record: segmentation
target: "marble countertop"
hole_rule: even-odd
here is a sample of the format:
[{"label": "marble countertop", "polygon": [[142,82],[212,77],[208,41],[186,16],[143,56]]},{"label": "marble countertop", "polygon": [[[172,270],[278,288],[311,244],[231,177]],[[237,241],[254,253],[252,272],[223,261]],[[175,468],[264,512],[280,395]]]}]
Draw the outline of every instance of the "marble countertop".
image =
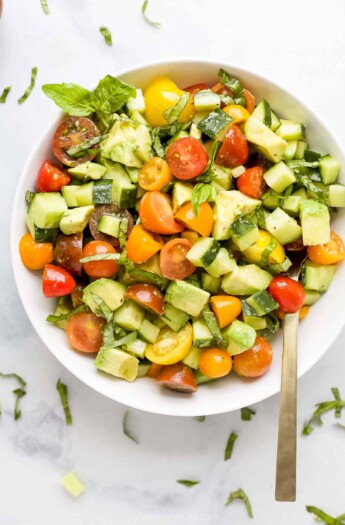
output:
[{"label": "marble countertop", "polygon": [[[190,55],[228,60],[267,73],[313,105],[344,142],[345,132],[340,104],[345,90],[345,7],[342,0],[305,2],[294,0],[284,4],[273,0],[232,2],[219,0],[150,0],[148,11],[152,19],[163,22],[160,29],[152,27],[143,20],[140,0],[121,2],[117,0],[48,0],[51,14],[43,15],[39,0],[6,0],[0,26],[0,92],[4,86],[14,85],[6,104],[0,107],[1,181],[0,203],[3,243],[1,259],[1,291],[0,371],[20,373],[28,382],[28,394],[22,401],[23,417],[15,423],[12,417],[13,400],[9,383],[0,382],[0,396],[3,413],[0,422],[0,525],[120,524],[183,525],[246,524],[249,520],[242,504],[224,505],[230,491],[243,488],[251,499],[256,524],[263,525],[313,524],[315,520],[305,512],[305,504],[317,505],[335,516],[345,511],[344,471],[345,467],[345,432],[334,425],[333,416],[326,416],[324,425],[308,437],[298,437],[298,499],[294,505],[274,502],[274,483],[278,406],[277,395],[255,406],[256,414],[251,422],[242,422],[238,412],[208,418],[202,423],[193,420],[157,416],[130,410],[129,422],[140,443],[136,444],[123,435],[122,422],[125,408],[92,391],[66,371],[49,353],[32,328],[22,307],[14,283],[9,252],[9,223],[16,184],[25,160],[36,140],[57,110],[42,94],[39,88],[43,83],[69,81],[90,87],[105,74],[151,59]],[[315,403],[330,398],[330,387],[337,386],[345,396],[344,330],[328,353],[299,383],[299,429],[311,413]],[[59,478],[73,468],[86,483],[86,492],[76,501],[60,487]],[[58,377],[68,385],[74,425],[66,427],[55,386]],[[37,86],[26,103],[19,107],[16,100],[28,86],[31,67],[38,66]],[[223,455],[226,441],[231,430],[239,435],[231,461],[224,462]],[[98,30],[101,25],[109,26],[113,36],[113,47],[106,46]],[[201,480],[197,487],[187,488],[175,483],[180,478]]]}]

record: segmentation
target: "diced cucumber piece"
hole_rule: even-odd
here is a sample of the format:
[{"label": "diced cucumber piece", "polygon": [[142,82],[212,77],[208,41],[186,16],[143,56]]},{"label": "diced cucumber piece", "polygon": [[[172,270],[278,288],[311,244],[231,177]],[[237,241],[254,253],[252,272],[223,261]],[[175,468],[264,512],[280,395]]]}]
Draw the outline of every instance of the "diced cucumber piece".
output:
[{"label": "diced cucumber piece", "polygon": [[292,140],[294,141],[288,141],[287,143],[287,147],[284,153],[284,155],[283,157],[285,161],[289,161],[293,159],[295,156],[297,148],[297,145],[298,141],[296,140]]},{"label": "diced cucumber piece", "polygon": [[143,93],[141,89],[136,89],[136,93],[135,97],[129,98],[127,102],[127,106],[130,115],[135,111],[136,111],[141,114],[145,113],[146,109],[146,105],[145,100]]},{"label": "diced cucumber piece", "polygon": [[[137,184],[138,182],[139,169],[135,167],[126,166],[125,168],[128,175],[132,183]],[[144,192],[146,191],[142,188],[138,186],[137,191],[137,198],[138,198],[144,194],[140,194],[139,190]]]},{"label": "diced cucumber piece", "polygon": [[266,218],[266,228],[273,236],[277,238],[280,243],[284,245],[295,241],[300,238],[302,234],[302,230],[296,220],[288,215],[285,211],[278,207]]},{"label": "diced cucumber piece", "polygon": [[194,105],[195,111],[211,111],[215,109],[220,107],[221,101],[219,94],[214,93],[210,90],[202,90],[194,95]]},{"label": "diced cucumber piece", "polygon": [[112,180],[102,179],[94,182],[92,195],[92,199],[94,204],[112,204]]},{"label": "diced cucumber piece", "polygon": [[79,186],[76,192],[76,199],[79,207],[80,206],[88,206],[93,205],[93,190],[94,182],[90,182],[86,184],[84,184]]},{"label": "diced cucumber piece", "polygon": [[326,266],[318,265],[310,261],[306,261],[303,273],[303,282],[305,290],[312,290],[318,292],[323,292],[327,291],[332,280],[336,269],[336,265],[328,265]]},{"label": "diced cucumber piece", "polygon": [[227,351],[230,355],[236,355],[245,351],[249,349],[254,345],[256,337],[256,330],[249,325],[235,319],[227,328],[223,330],[223,337],[229,344]]},{"label": "diced cucumber piece", "polygon": [[127,351],[136,357],[143,359],[145,356],[145,351],[147,347],[147,343],[144,341],[140,339],[135,339],[135,340],[131,342],[126,344],[126,351]]},{"label": "diced cucumber piece", "polygon": [[213,342],[213,336],[207,325],[205,321],[200,319],[198,319],[193,321],[193,345],[197,348],[207,348],[212,346]]},{"label": "diced cucumber piece", "polygon": [[267,327],[267,323],[265,318],[264,317],[252,316],[243,315],[243,320],[245,324],[247,324],[256,330],[262,330],[266,328]]},{"label": "diced cucumber piece", "polygon": [[111,168],[109,168],[106,175],[108,180],[112,180],[112,201],[117,203],[120,209],[126,209],[134,207],[136,200],[137,186],[131,182],[131,180],[126,171],[119,163],[115,163]]},{"label": "diced cucumber piece", "polygon": [[54,192],[48,193],[37,193],[33,198],[27,213],[27,224],[31,234],[35,239],[35,226],[41,229],[49,229],[58,228],[61,219],[63,215],[67,210],[67,205],[60,193]]},{"label": "diced cucumber piece", "polygon": [[270,210],[274,210],[280,206],[280,200],[277,194],[269,189],[262,197],[262,202],[264,207]]},{"label": "diced cucumber piece", "polygon": [[193,185],[188,183],[180,182],[175,182],[172,193],[172,198],[173,212],[175,213],[185,204],[191,201],[191,197],[193,189]]},{"label": "diced cucumber piece", "polygon": [[340,184],[331,184],[329,187],[329,205],[332,207],[345,207],[345,186]]},{"label": "diced cucumber piece", "polygon": [[197,140],[201,140],[202,138],[202,134],[201,130],[199,130],[194,122],[191,125],[189,132],[190,136],[197,139]]},{"label": "diced cucumber piece", "polygon": [[268,272],[260,268],[254,264],[250,264],[245,266],[236,266],[232,272],[223,277],[221,286],[224,292],[230,295],[250,295],[267,288],[272,279],[272,275]]},{"label": "diced cucumber piece", "polygon": [[112,311],[117,309],[124,303],[124,296],[126,289],[124,285],[111,279],[101,278],[91,283],[83,289],[83,302],[87,304],[90,309],[97,315],[101,315],[100,308],[94,297],[95,296],[103,300],[106,306]]},{"label": "diced cucumber piece", "polygon": [[236,263],[234,259],[230,255],[227,249],[223,247],[221,247],[215,259],[212,264],[205,268],[207,272],[214,278],[218,278],[232,271],[236,267]]},{"label": "diced cucumber piece", "polygon": [[276,130],[276,134],[283,139],[287,141],[298,140],[303,140],[305,137],[305,128],[303,124],[281,119],[281,123],[280,127]]},{"label": "diced cucumber piece", "polygon": [[329,155],[319,158],[319,165],[320,173],[322,180],[323,184],[328,185],[333,183],[337,180],[339,173],[340,169],[340,165],[339,161]]},{"label": "diced cucumber piece", "polygon": [[82,207],[77,207],[72,209],[68,209],[64,214],[60,220],[59,227],[62,232],[67,235],[78,233],[83,231],[88,224],[90,216],[94,210],[94,206],[84,206]]},{"label": "diced cucumber piece", "polygon": [[230,191],[222,191],[217,196],[213,210],[214,214],[214,222],[212,234],[213,237],[218,240],[228,240],[231,236],[231,226],[240,216],[252,213],[258,206],[261,206],[261,201],[247,196],[240,191],[232,190]]},{"label": "diced cucumber piece", "polygon": [[142,114],[137,111],[133,111],[130,115],[130,119],[133,123],[140,124],[145,126],[149,126],[148,121],[144,118],[143,114]]},{"label": "diced cucumber piece", "polygon": [[160,330],[159,328],[152,323],[146,319],[144,319],[138,331],[138,336],[148,343],[154,344],[158,337]]},{"label": "diced cucumber piece", "polygon": [[125,302],[115,311],[113,319],[114,319],[114,323],[118,325],[125,330],[130,331],[139,331],[144,319],[145,315],[145,310],[136,303],[129,300],[125,300]]},{"label": "diced cucumber piece", "polygon": [[256,146],[259,151],[269,160],[275,163],[279,163],[282,159],[288,143],[261,122],[251,116],[244,125],[244,132],[247,140]]},{"label": "diced cucumber piece", "polygon": [[322,293],[311,290],[305,290],[305,299],[303,304],[306,306],[311,306],[315,304],[319,299],[321,296],[321,294]]},{"label": "diced cucumber piece", "polygon": [[281,121],[276,114],[272,111],[271,112],[271,124],[270,129],[274,132],[280,127],[281,123]]},{"label": "diced cucumber piece", "polygon": [[304,159],[305,152],[307,148],[308,145],[307,142],[303,141],[304,140],[300,140],[298,141],[297,142],[297,146],[294,158],[298,160],[300,160]]},{"label": "diced cucumber piece", "polygon": [[88,179],[97,180],[101,179],[105,175],[107,168],[101,165],[94,162],[87,161],[87,162],[78,165],[72,168],[68,168],[68,173],[72,175],[75,179],[82,180]]},{"label": "diced cucumber piece", "polygon": [[182,360],[183,364],[184,364],[189,367],[194,369],[198,369],[199,365],[200,358],[202,353],[202,349],[194,346],[192,346],[189,352],[186,357]]},{"label": "diced cucumber piece", "polygon": [[[201,121],[210,113],[207,111],[204,112],[195,112],[195,113],[192,120],[195,125],[197,126],[199,123]],[[210,143],[214,141],[209,141],[205,142],[205,148],[208,152],[209,155],[210,151],[207,150],[207,146],[208,146],[207,142]],[[212,148],[210,146],[209,150]]]},{"label": "diced cucumber piece", "polygon": [[268,292],[265,290],[257,293],[246,299],[247,304],[255,311],[256,315],[260,317],[265,315],[270,312],[278,308],[278,304]]},{"label": "diced cucumber piece", "polygon": [[165,303],[164,312],[160,319],[175,332],[179,332],[185,326],[189,319],[189,315],[183,311],[175,307],[168,303]]},{"label": "diced cucumber piece", "polygon": [[233,121],[233,118],[228,115],[222,109],[216,109],[209,113],[197,124],[197,128],[210,138],[218,140],[223,141],[227,132]]},{"label": "diced cucumber piece", "polygon": [[215,294],[220,292],[221,286],[221,277],[214,277],[205,272],[204,271],[201,275],[202,284],[202,288],[206,291],[212,294]]},{"label": "diced cucumber piece", "polygon": [[296,178],[292,170],[282,161],[277,164],[265,172],[264,178],[268,186],[278,193],[282,193],[285,189],[293,183],[296,182]]},{"label": "diced cucumber piece", "polygon": [[266,126],[270,128],[272,123],[271,109],[269,104],[268,103],[265,99],[262,99],[258,104],[252,114],[252,117],[255,118],[261,122]]},{"label": "diced cucumber piece", "polygon": [[257,241],[259,237],[259,231],[257,225],[247,216],[242,216],[234,222],[231,226],[231,237],[234,243],[241,252]]},{"label": "diced cucumber piece", "polygon": [[300,216],[302,229],[303,243],[306,246],[310,246],[328,243],[330,239],[330,216],[329,211],[326,205],[316,200],[308,199],[309,200],[302,201],[300,207]]},{"label": "diced cucumber piece", "polygon": [[304,188],[300,188],[294,192],[288,197],[284,199],[282,199],[282,208],[288,213],[293,216],[297,216],[299,213],[300,209],[300,205],[303,200],[307,200],[307,193]]},{"label": "diced cucumber piece", "polygon": [[321,157],[321,154],[317,152],[315,152],[307,149],[306,148],[304,157],[307,162],[318,162]]},{"label": "diced cucumber piece", "polygon": [[204,238],[197,241],[188,252],[186,255],[186,257],[190,262],[196,266],[201,267],[206,267],[210,266],[215,259],[220,248],[219,244],[216,240],[211,237],[207,238]]},{"label": "diced cucumber piece", "polygon": [[76,207],[78,206],[77,196],[77,192],[80,187],[81,186],[73,185],[66,185],[61,188],[61,193],[66,203],[69,208]]},{"label": "diced cucumber piece", "polygon": [[121,220],[120,218],[110,215],[103,215],[97,225],[97,229],[101,232],[116,238],[119,238]]},{"label": "diced cucumber piece", "polygon": [[138,372],[139,360],[135,357],[124,351],[114,348],[102,348],[98,353],[94,363],[96,368],[114,376],[124,379],[132,383],[136,379]]},{"label": "diced cucumber piece", "polygon": [[212,169],[212,173],[213,177],[211,183],[216,189],[218,193],[223,190],[230,190],[232,181],[232,170],[229,168],[215,164],[213,164]]},{"label": "diced cucumber piece", "polygon": [[201,312],[208,302],[210,295],[209,293],[191,284],[181,280],[175,280],[170,283],[166,291],[165,298],[166,302],[188,314],[195,317],[199,316]]}]

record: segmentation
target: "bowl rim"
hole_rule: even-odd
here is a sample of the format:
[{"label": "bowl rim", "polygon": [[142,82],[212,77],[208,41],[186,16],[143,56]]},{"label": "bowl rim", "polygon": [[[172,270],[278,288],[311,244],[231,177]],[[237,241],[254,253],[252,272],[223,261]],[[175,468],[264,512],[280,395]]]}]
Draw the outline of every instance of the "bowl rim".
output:
[{"label": "bowl rim", "polygon": [[[33,160],[42,148],[47,136],[58,120],[65,113],[58,109],[55,119],[44,128],[30,152],[21,171],[12,205],[10,237],[11,264],[17,291],[25,311],[34,329],[43,343],[62,366],[66,368],[71,374],[90,388],[110,399],[128,407],[150,413],[179,417],[188,417],[202,415],[216,415],[238,410],[243,407],[243,403],[239,402],[229,409],[206,410],[194,413],[181,413],[172,410],[166,411],[159,409],[148,408],[139,403],[133,402],[127,402],[114,396],[111,391],[90,385],[83,377],[82,373],[60,359],[59,353],[54,349],[54,345],[49,345],[42,334],[39,326],[30,310],[26,295],[20,287],[20,280],[15,262],[18,248],[17,243],[17,232],[15,226],[16,210],[23,205],[22,201],[21,180]],[[120,77],[156,66],[172,66],[182,64],[198,64],[202,67],[214,66],[223,67],[229,70],[235,69],[240,73],[251,75],[265,82],[284,93],[306,109],[326,130],[331,140],[340,151],[345,155],[344,148],[330,127],[315,109],[295,94],[282,86],[279,82],[251,67],[244,67],[233,61],[229,62],[223,59],[195,57],[191,56],[183,57],[176,56],[168,59],[157,59],[138,63],[115,71],[113,76]],[[325,355],[337,338],[345,323],[345,318],[343,324],[339,323],[338,327],[329,335],[328,344],[322,354],[315,353],[309,363],[298,367],[298,379],[315,366],[318,361]],[[264,394],[258,396],[251,404],[255,404],[265,400],[279,393],[280,389],[271,384],[266,390]]]}]

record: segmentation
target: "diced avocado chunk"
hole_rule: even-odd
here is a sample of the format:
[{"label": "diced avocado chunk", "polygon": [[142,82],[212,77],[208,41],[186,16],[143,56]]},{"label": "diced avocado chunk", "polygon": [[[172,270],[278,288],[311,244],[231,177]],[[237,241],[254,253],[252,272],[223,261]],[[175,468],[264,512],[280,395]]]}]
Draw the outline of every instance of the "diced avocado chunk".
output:
[{"label": "diced avocado chunk", "polygon": [[311,290],[305,290],[305,299],[303,304],[306,306],[311,306],[315,304],[319,299],[321,296],[321,294],[322,293]]},{"label": "diced avocado chunk", "polygon": [[219,94],[214,93],[210,90],[201,90],[194,95],[194,105],[195,111],[211,111],[215,109],[220,107],[221,101]]},{"label": "diced avocado chunk", "polygon": [[272,275],[268,272],[260,268],[254,264],[250,264],[245,266],[236,266],[232,272],[224,276],[222,282],[222,290],[230,295],[250,295],[267,288],[272,279]]},{"label": "diced avocado chunk", "polygon": [[214,294],[219,293],[219,292],[221,288],[221,284],[222,278],[220,277],[214,277],[205,272],[204,271],[201,275],[202,284],[202,288],[206,291],[212,294]]},{"label": "diced avocado chunk", "polygon": [[136,123],[129,120],[116,120],[109,132],[109,137],[101,143],[101,150],[102,156],[115,162],[119,162],[127,166],[137,167],[141,167],[143,163],[148,161],[151,153],[151,145],[152,143],[149,128],[145,125]]},{"label": "diced avocado chunk", "polygon": [[146,319],[144,319],[139,329],[138,330],[138,336],[148,343],[154,344],[158,337],[160,330],[159,328],[152,323]]},{"label": "diced avocado chunk", "polygon": [[223,247],[221,247],[215,259],[211,264],[205,268],[207,272],[214,278],[218,278],[232,271],[236,267],[236,263],[234,259],[230,255],[227,249]]},{"label": "diced avocado chunk", "polygon": [[110,215],[103,215],[97,225],[97,229],[101,232],[109,235],[116,238],[119,238],[121,220],[120,218]]},{"label": "diced avocado chunk", "polygon": [[175,182],[172,193],[172,198],[173,212],[175,213],[186,203],[191,201],[191,197],[193,188],[192,184],[180,182]]},{"label": "diced avocado chunk", "polygon": [[78,165],[72,168],[68,168],[68,172],[76,179],[82,180],[87,179],[98,180],[104,176],[107,170],[107,168],[101,165],[94,162],[87,161],[87,162]]},{"label": "diced avocado chunk", "polygon": [[162,321],[174,331],[179,332],[185,326],[189,319],[189,315],[183,311],[176,308],[169,303],[165,303],[164,312],[161,317]]},{"label": "diced avocado chunk", "polygon": [[319,158],[319,165],[320,173],[323,184],[328,185],[333,183],[337,180],[339,173],[340,169],[340,165],[339,161],[329,155]]},{"label": "diced avocado chunk", "polygon": [[[68,296],[63,296],[59,298],[57,306],[54,315],[59,316],[65,315],[71,312],[73,308],[71,300],[71,298],[68,294]],[[54,325],[66,331],[68,323],[68,320],[62,320],[57,322]]]},{"label": "diced avocado chunk", "polygon": [[208,302],[210,295],[209,293],[191,284],[181,280],[176,280],[171,282],[166,291],[165,298],[166,302],[188,314],[195,317],[199,316],[201,312]]},{"label": "diced avocado chunk", "polygon": [[133,112],[137,112],[141,114],[145,113],[146,109],[146,105],[145,100],[142,89],[136,89],[136,93],[135,97],[132,97],[128,99],[127,103],[127,107],[131,116]]},{"label": "diced avocado chunk", "polygon": [[114,323],[118,325],[125,330],[130,331],[135,331],[139,330],[144,320],[145,314],[145,310],[135,302],[129,300],[125,300],[125,302],[115,311],[113,319],[114,319]]},{"label": "diced avocado chunk", "polygon": [[143,359],[145,356],[145,351],[147,347],[147,343],[144,341],[140,339],[135,339],[135,340],[131,342],[126,344],[126,351],[138,358]]},{"label": "diced avocado chunk", "polygon": [[247,216],[243,216],[236,220],[231,226],[231,237],[234,243],[241,252],[257,241],[259,237],[259,231],[257,225]]},{"label": "diced avocado chunk", "polygon": [[220,249],[220,245],[216,240],[211,237],[207,237],[196,241],[196,242],[188,252],[185,257],[193,264],[198,267],[207,267],[211,265],[215,259]]},{"label": "diced avocado chunk", "polygon": [[256,146],[259,151],[269,160],[275,163],[281,162],[287,145],[286,141],[278,136],[260,121],[251,116],[246,122],[244,126],[244,132],[247,140]]},{"label": "diced avocado chunk", "polygon": [[302,202],[300,208],[300,216],[302,229],[303,243],[306,246],[310,246],[328,243],[330,239],[330,216],[329,211],[326,205],[318,201],[311,199],[309,199]]},{"label": "diced avocado chunk", "polygon": [[194,346],[192,346],[189,352],[186,357],[182,360],[183,364],[190,367],[190,368],[197,369],[199,368],[199,363],[202,352],[202,349]]},{"label": "diced avocado chunk", "polygon": [[284,245],[295,241],[301,237],[302,233],[302,229],[294,218],[290,217],[287,213],[280,208],[276,208],[266,219],[266,229]]},{"label": "diced avocado chunk", "polygon": [[197,348],[207,348],[212,346],[214,338],[205,321],[201,319],[197,319],[193,321],[193,345]]},{"label": "diced avocado chunk", "polygon": [[94,362],[96,368],[116,377],[124,379],[129,382],[133,382],[137,378],[138,372],[139,360],[135,357],[124,351],[114,348],[110,348],[104,347],[99,351]]},{"label": "diced avocado chunk", "polygon": [[229,191],[221,191],[218,195],[216,199],[213,211],[214,211],[214,223],[212,235],[216,240],[225,240],[231,238],[231,226],[240,216],[252,213],[257,207],[261,205],[261,201],[247,196],[239,191],[235,190]]},{"label": "diced avocado chunk", "polygon": [[101,278],[91,283],[83,289],[83,300],[96,315],[102,315],[100,306],[94,296],[99,297],[111,311],[114,311],[122,305],[124,301],[124,295],[126,290],[125,286],[111,279]]},{"label": "diced avocado chunk", "polygon": [[256,333],[255,329],[241,321],[234,320],[227,328],[223,330],[223,336],[225,340],[229,343],[227,351],[230,355],[236,355],[245,351],[249,349],[254,345],[256,337]]},{"label": "diced avocado chunk", "polygon": [[278,193],[282,193],[287,187],[296,182],[296,178],[292,170],[282,161],[271,167],[271,168],[264,173],[264,178],[268,186]]},{"label": "diced avocado chunk", "polygon": [[81,186],[75,185],[66,185],[61,188],[61,193],[66,203],[69,208],[76,207],[78,206],[77,196],[77,192],[80,187]]},{"label": "diced avocado chunk", "polygon": [[77,207],[69,210],[65,212],[60,221],[59,227],[62,232],[67,235],[78,233],[83,231],[88,224],[90,216],[94,209],[94,206],[86,206],[82,207]]},{"label": "diced avocado chunk", "polygon": [[246,299],[247,304],[252,308],[257,316],[263,316],[278,308],[278,304],[268,292],[265,290],[254,294],[250,297]]},{"label": "diced avocado chunk", "polygon": [[283,139],[287,141],[300,140],[304,139],[305,135],[305,129],[304,125],[300,123],[296,123],[292,121],[281,119],[281,124],[277,130],[276,129],[276,134]]},{"label": "diced avocado chunk", "polygon": [[67,491],[73,496],[76,497],[80,496],[85,490],[85,486],[84,484],[80,479],[75,472],[71,471],[65,475],[60,478],[60,483],[65,489]]},{"label": "diced avocado chunk", "polygon": [[136,201],[137,193],[137,185],[132,183],[130,178],[124,167],[119,164],[120,163],[116,163],[108,169],[107,174],[107,180],[112,180],[112,201],[117,203],[120,209],[127,209],[135,206]]},{"label": "diced avocado chunk", "polygon": [[303,275],[304,288],[307,290],[312,290],[318,292],[324,292],[328,289],[331,282],[333,278],[336,267],[336,265],[328,265],[326,266],[318,265],[308,260],[305,264]]},{"label": "diced avocado chunk", "polygon": [[51,192],[49,193],[38,193],[34,195],[27,213],[27,224],[32,236],[35,237],[35,226],[42,229],[49,229],[58,228],[62,216],[67,210],[67,206],[65,201],[61,194],[56,192]]},{"label": "diced avocado chunk", "polygon": [[329,205],[332,207],[345,207],[345,185],[339,184],[331,184],[329,187]]},{"label": "diced avocado chunk", "polygon": [[245,324],[247,324],[256,330],[262,330],[266,328],[267,326],[267,322],[265,318],[264,317],[243,315],[243,320]]}]

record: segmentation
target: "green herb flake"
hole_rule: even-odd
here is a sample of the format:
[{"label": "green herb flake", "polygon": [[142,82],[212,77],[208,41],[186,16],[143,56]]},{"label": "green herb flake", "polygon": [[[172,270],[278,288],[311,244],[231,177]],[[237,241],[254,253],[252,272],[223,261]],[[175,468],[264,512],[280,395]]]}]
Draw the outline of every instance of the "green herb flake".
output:
[{"label": "green herb flake", "polygon": [[26,386],[26,382],[25,381],[22,377],[15,373],[4,373],[0,372],[0,377],[7,378],[11,378],[16,379],[21,386],[24,387]]},{"label": "green herb flake", "polygon": [[110,135],[106,134],[102,134],[104,135],[99,135],[90,139],[88,139],[73,147],[66,150],[66,153],[71,157],[79,156],[77,155],[81,152],[84,157],[84,153],[87,153],[87,150],[93,146],[94,146],[105,140]]},{"label": "green herb flake", "polygon": [[113,311],[112,311],[101,297],[91,292],[90,292],[94,301],[97,305],[97,314],[105,318],[107,322],[111,321],[113,317]]},{"label": "green herb flake", "polygon": [[306,506],[306,508],[307,512],[315,515],[318,520],[319,521],[323,521],[325,524],[330,525],[342,525],[345,516],[344,514],[336,518],[334,518],[320,509],[314,506]]},{"label": "green herb flake", "polygon": [[18,388],[12,391],[15,396],[15,400],[14,415],[14,420],[19,420],[17,419],[21,418],[22,414],[21,410],[19,409],[19,405],[20,399],[26,395],[26,391],[21,388]]},{"label": "green herb flake", "polygon": [[312,415],[310,419],[305,422],[302,432],[303,435],[309,435],[314,429],[313,425],[321,426],[323,424],[322,417],[327,412],[334,410],[335,412],[335,417],[340,417],[342,408],[345,408],[345,400],[342,400],[340,396],[338,388],[332,388],[332,392],[335,398],[335,401],[327,401],[320,403],[316,404],[316,409]]},{"label": "green herb flake", "polygon": [[61,382],[60,378],[56,384],[56,388],[59,394],[64,412],[65,416],[66,424],[71,426],[72,422],[72,416],[70,410],[68,399],[68,390],[67,385]]},{"label": "green herb flake", "polygon": [[216,198],[217,194],[215,187],[210,184],[206,183],[197,183],[193,188],[191,197],[191,201],[193,209],[194,214],[197,218],[199,213],[199,208],[203,202],[214,202]]},{"label": "green herb flake", "polygon": [[227,443],[225,450],[224,456],[224,460],[226,461],[230,459],[232,455],[234,446],[234,444],[236,441],[238,437],[238,435],[234,432],[232,432],[229,437]]},{"label": "green herb flake", "polygon": [[38,69],[37,67],[33,67],[31,71],[31,79],[29,87],[28,87],[24,93],[18,100],[18,104],[20,104],[24,103],[31,93],[34,88],[37,75]]},{"label": "green herb flake", "polygon": [[244,407],[242,408],[241,409],[241,420],[244,421],[251,421],[252,417],[257,413],[255,411],[248,407]]},{"label": "green herb flake", "polygon": [[146,13],[146,10],[148,6],[149,0],[144,0],[143,4],[142,5],[142,13],[144,18],[146,22],[153,26],[158,28],[159,26],[160,28],[161,24],[160,22],[155,22],[149,19]]},{"label": "green herb flake", "polygon": [[232,92],[234,103],[246,107],[246,103],[244,95],[243,87],[239,80],[235,78],[223,69],[219,69],[218,75],[220,82],[226,86]]},{"label": "green herb flake", "polygon": [[103,26],[99,28],[100,33],[102,34],[107,45],[112,46],[112,35],[110,31],[107,27]]},{"label": "green herb flake", "polygon": [[345,425],[338,422],[337,424],[336,422],[336,426],[344,430],[345,430]]},{"label": "green herb flake", "polygon": [[242,500],[244,503],[249,517],[253,519],[253,514],[251,505],[247,495],[246,494],[242,489],[237,489],[239,490],[230,493],[227,501],[225,505],[227,506],[237,499]]},{"label": "green herb flake", "polygon": [[183,93],[180,98],[176,103],[176,104],[164,111],[163,115],[165,119],[168,123],[169,125],[174,123],[177,122],[181,114],[185,108],[188,102],[190,97],[190,93]]},{"label": "green herb flake", "polygon": [[206,420],[206,416],[194,416],[192,419],[195,421],[200,422],[204,422]]},{"label": "green herb flake", "polygon": [[11,90],[12,86],[8,86],[4,88],[2,93],[0,97],[0,103],[5,104],[7,99],[7,97]]},{"label": "green herb flake", "polygon": [[129,424],[128,419],[130,414],[128,410],[127,410],[124,415],[123,418],[123,431],[126,436],[134,442],[134,443],[139,444],[139,440],[138,439],[129,428]]},{"label": "green herb flake", "polygon": [[121,249],[125,248],[126,244],[128,228],[129,223],[128,218],[122,218],[120,222],[119,231],[119,239],[120,247]]},{"label": "green herb flake", "polygon": [[[339,390],[337,387],[332,387],[331,390],[333,394],[336,401],[341,401]],[[340,406],[335,409],[335,416],[336,418],[340,418],[341,417],[342,407]]]},{"label": "green herb flake", "polygon": [[45,14],[49,14],[49,8],[47,2],[47,0],[41,0],[41,5],[42,9]]},{"label": "green herb flake", "polygon": [[201,481],[193,480],[186,480],[180,479],[182,480],[177,480],[177,484],[178,483],[189,488],[199,484],[200,482]]},{"label": "green herb flake", "polygon": [[60,315],[52,315],[54,314],[49,315],[46,319],[47,322],[53,323],[57,323],[61,321],[69,320],[75,314],[83,312],[88,311],[88,306],[85,304],[79,306],[70,312],[66,314]]}]

